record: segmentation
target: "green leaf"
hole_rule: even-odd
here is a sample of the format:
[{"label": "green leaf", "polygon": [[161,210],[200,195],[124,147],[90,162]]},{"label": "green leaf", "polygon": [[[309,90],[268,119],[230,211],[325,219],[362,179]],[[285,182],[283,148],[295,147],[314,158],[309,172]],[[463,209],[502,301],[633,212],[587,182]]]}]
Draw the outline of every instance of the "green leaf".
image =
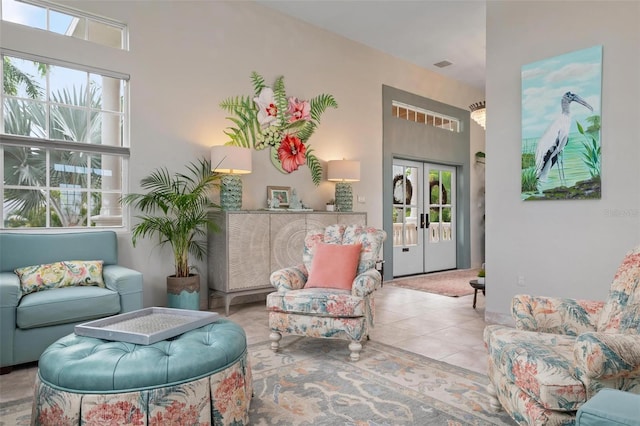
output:
[{"label": "green leaf", "polygon": [[288,172],[283,169],[277,152],[277,148],[271,146],[270,151],[270,155],[271,161],[274,166],[279,171],[284,174],[288,174]]},{"label": "green leaf", "polygon": [[322,94],[315,97],[310,100],[310,105],[311,109],[310,114],[312,118],[318,125],[320,121],[320,117],[328,107],[335,108],[339,106],[338,105],[333,96],[328,94]]},{"label": "green leaf", "polygon": [[256,72],[254,70],[251,74],[251,78],[253,86],[253,90],[256,97],[259,96],[260,92],[266,87],[266,85],[263,77]]},{"label": "green leaf", "polygon": [[287,125],[286,113],[288,109],[288,102],[286,93],[284,85],[284,77],[280,76],[275,80],[273,88],[275,101],[277,108],[277,118],[278,126],[283,127]]},{"label": "green leaf", "polygon": [[576,121],[577,128],[580,134],[584,135],[584,133],[585,133],[583,128],[581,124],[579,123],[581,122]]},{"label": "green leaf", "polygon": [[320,162],[317,157],[313,154],[313,150],[308,147],[306,154],[306,162],[309,169],[311,173],[312,179],[315,185],[317,186],[320,184],[322,176],[322,166]]}]

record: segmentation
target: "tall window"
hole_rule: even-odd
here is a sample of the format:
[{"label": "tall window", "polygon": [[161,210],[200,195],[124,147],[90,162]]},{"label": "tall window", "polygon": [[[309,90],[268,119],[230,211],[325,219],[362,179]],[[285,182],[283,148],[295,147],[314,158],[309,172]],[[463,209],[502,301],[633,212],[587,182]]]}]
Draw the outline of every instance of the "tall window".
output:
[{"label": "tall window", "polygon": [[125,77],[64,66],[42,61],[3,54],[1,109],[3,118],[0,139],[3,175],[1,208],[4,228],[27,227],[64,227],[123,226],[119,200],[122,194],[124,162],[130,156],[125,137],[127,93]]},{"label": "tall window", "polygon": [[[28,42],[19,44],[24,51],[16,51],[9,36],[0,41],[1,78],[3,85],[0,96],[0,173],[4,177],[0,183],[0,228],[54,228],[108,226],[123,226],[123,216],[119,200],[123,192],[129,155],[128,126],[128,75],[99,68],[84,59],[97,49],[127,49],[127,28],[125,24],[45,0],[0,0],[0,17],[8,30],[22,35],[31,33],[41,40],[43,33],[59,46],[68,43],[68,50],[57,49],[59,55],[66,55],[68,63],[51,51],[51,57],[36,56],[29,52]],[[80,45],[76,39],[85,40]]]}]

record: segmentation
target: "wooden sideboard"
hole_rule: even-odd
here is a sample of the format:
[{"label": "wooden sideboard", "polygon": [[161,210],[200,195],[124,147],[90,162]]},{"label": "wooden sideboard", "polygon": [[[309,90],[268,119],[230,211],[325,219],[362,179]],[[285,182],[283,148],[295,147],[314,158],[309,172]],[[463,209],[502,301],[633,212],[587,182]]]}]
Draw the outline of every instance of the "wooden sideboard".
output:
[{"label": "wooden sideboard", "polygon": [[211,291],[224,296],[225,314],[228,315],[230,302],[235,296],[270,292],[274,290],[269,281],[270,274],[277,269],[301,264],[305,236],[308,230],[325,227],[332,224],[358,224],[365,225],[367,220],[366,213],[354,212],[347,213],[314,211],[302,212],[259,210],[257,211],[231,211],[210,213],[220,228],[220,232],[208,233],[208,286]]}]

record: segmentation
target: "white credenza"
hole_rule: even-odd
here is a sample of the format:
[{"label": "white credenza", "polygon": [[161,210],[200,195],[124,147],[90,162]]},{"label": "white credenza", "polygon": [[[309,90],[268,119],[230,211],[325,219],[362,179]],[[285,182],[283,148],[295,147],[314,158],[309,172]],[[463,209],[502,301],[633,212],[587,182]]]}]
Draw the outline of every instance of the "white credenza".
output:
[{"label": "white credenza", "polygon": [[224,295],[225,312],[228,316],[230,301],[237,296],[275,291],[269,280],[271,272],[286,267],[301,264],[305,236],[308,230],[325,227],[332,224],[358,224],[365,225],[367,220],[366,213],[354,212],[347,213],[314,211],[306,212],[276,211],[234,211],[210,213],[220,228],[220,232],[208,233],[208,286],[211,292]]}]

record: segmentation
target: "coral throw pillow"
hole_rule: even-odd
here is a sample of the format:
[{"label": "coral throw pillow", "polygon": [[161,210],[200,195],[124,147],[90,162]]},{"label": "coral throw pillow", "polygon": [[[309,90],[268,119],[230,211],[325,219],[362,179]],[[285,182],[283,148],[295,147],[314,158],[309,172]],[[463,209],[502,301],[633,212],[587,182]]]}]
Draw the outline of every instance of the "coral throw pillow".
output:
[{"label": "coral throw pillow", "polygon": [[313,258],[310,274],[306,284],[304,288],[333,288],[350,290],[357,271],[362,244],[352,244],[344,245],[320,243],[316,246],[316,251]]},{"label": "coral throw pillow", "polygon": [[49,289],[73,286],[94,286],[105,287],[102,274],[103,266],[103,260],[97,261],[64,261],[48,264],[36,265],[15,269],[14,271],[18,276],[20,280],[22,295]]}]

